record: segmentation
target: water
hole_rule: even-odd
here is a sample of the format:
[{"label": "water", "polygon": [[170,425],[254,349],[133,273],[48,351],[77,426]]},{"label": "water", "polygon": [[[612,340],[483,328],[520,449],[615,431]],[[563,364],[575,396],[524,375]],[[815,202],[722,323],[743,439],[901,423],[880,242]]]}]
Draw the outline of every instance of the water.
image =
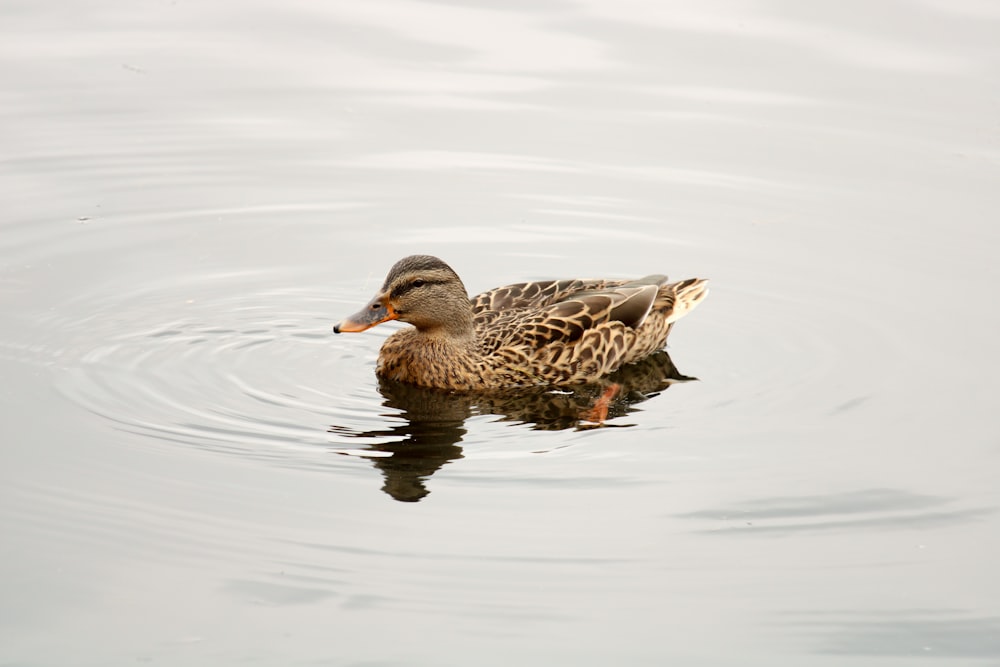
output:
[{"label": "water", "polygon": [[[629,3],[596,0],[570,3],[120,3],[9,3],[2,11],[0,357],[3,446],[0,450],[0,663],[15,665],[201,664],[362,665],[572,664],[805,665],[1000,664],[1000,590],[991,572],[1000,552],[996,473],[1000,450],[991,370],[1000,359],[995,345],[1000,145],[1000,10],[983,1],[815,5],[779,3]],[[395,260],[412,253],[433,253],[453,265],[472,292],[533,278],[670,276],[711,278],[712,294],[670,337],[678,380],[618,406],[604,427],[542,418],[536,406],[441,404],[379,388],[373,372],[378,347],[395,325],[335,338],[329,327],[368,301]]]}]

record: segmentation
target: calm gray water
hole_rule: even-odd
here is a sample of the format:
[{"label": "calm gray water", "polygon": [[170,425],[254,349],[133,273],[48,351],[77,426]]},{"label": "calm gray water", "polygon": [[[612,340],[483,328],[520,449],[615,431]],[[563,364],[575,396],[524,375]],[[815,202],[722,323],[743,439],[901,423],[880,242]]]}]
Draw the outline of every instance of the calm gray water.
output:
[{"label": "calm gray water", "polygon": [[[984,0],[862,3],[566,1],[512,2],[43,2],[0,7],[0,375],[0,665],[728,665],[797,666],[1000,665],[1000,497],[997,405],[1000,155],[1000,7]],[[413,252],[439,255],[459,272],[471,292],[533,278],[632,277],[657,272],[712,279],[711,296],[672,334],[670,356],[678,374],[698,377],[615,409],[605,428],[556,428],[528,410],[380,393],[373,371],[378,347],[395,325],[334,337],[330,326],[369,300],[394,261]]]}]

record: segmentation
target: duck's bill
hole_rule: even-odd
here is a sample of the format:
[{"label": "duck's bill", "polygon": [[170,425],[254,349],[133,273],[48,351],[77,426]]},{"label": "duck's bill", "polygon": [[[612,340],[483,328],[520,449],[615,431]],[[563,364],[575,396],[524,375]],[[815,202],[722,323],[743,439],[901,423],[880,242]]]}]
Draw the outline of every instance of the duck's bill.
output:
[{"label": "duck's bill", "polygon": [[333,326],[333,333],[362,332],[383,322],[398,319],[398,316],[391,306],[384,302],[380,297],[376,297],[373,301],[360,311]]}]

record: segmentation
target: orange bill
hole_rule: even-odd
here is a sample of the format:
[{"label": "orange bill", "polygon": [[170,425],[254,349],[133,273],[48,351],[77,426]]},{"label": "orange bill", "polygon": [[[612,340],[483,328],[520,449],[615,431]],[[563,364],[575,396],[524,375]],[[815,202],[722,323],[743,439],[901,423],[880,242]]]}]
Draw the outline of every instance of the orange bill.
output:
[{"label": "orange bill", "polygon": [[397,314],[388,302],[388,295],[379,294],[366,307],[333,326],[333,333],[356,332],[361,332],[386,321],[398,319]]}]

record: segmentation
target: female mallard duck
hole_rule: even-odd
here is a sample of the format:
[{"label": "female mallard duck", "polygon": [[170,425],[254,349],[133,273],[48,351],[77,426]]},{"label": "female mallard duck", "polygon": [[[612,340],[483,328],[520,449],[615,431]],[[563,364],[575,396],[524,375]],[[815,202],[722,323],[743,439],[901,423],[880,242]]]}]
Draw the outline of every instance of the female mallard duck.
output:
[{"label": "female mallard duck", "polygon": [[575,385],[593,382],[624,365],[635,362],[664,347],[673,322],[690,312],[707,294],[706,280],[693,279],[667,284],[665,275],[653,275],[634,281],[606,280],[567,280],[521,283],[487,291],[470,300],[462,281],[452,268],[436,257],[419,255],[403,258],[392,267],[379,293],[360,311],[334,326],[333,332],[359,332],[389,320],[398,320],[415,326],[392,334],[381,347],[376,371],[379,376],[413,385],[459,391],[487,391],[533,386]]}]

